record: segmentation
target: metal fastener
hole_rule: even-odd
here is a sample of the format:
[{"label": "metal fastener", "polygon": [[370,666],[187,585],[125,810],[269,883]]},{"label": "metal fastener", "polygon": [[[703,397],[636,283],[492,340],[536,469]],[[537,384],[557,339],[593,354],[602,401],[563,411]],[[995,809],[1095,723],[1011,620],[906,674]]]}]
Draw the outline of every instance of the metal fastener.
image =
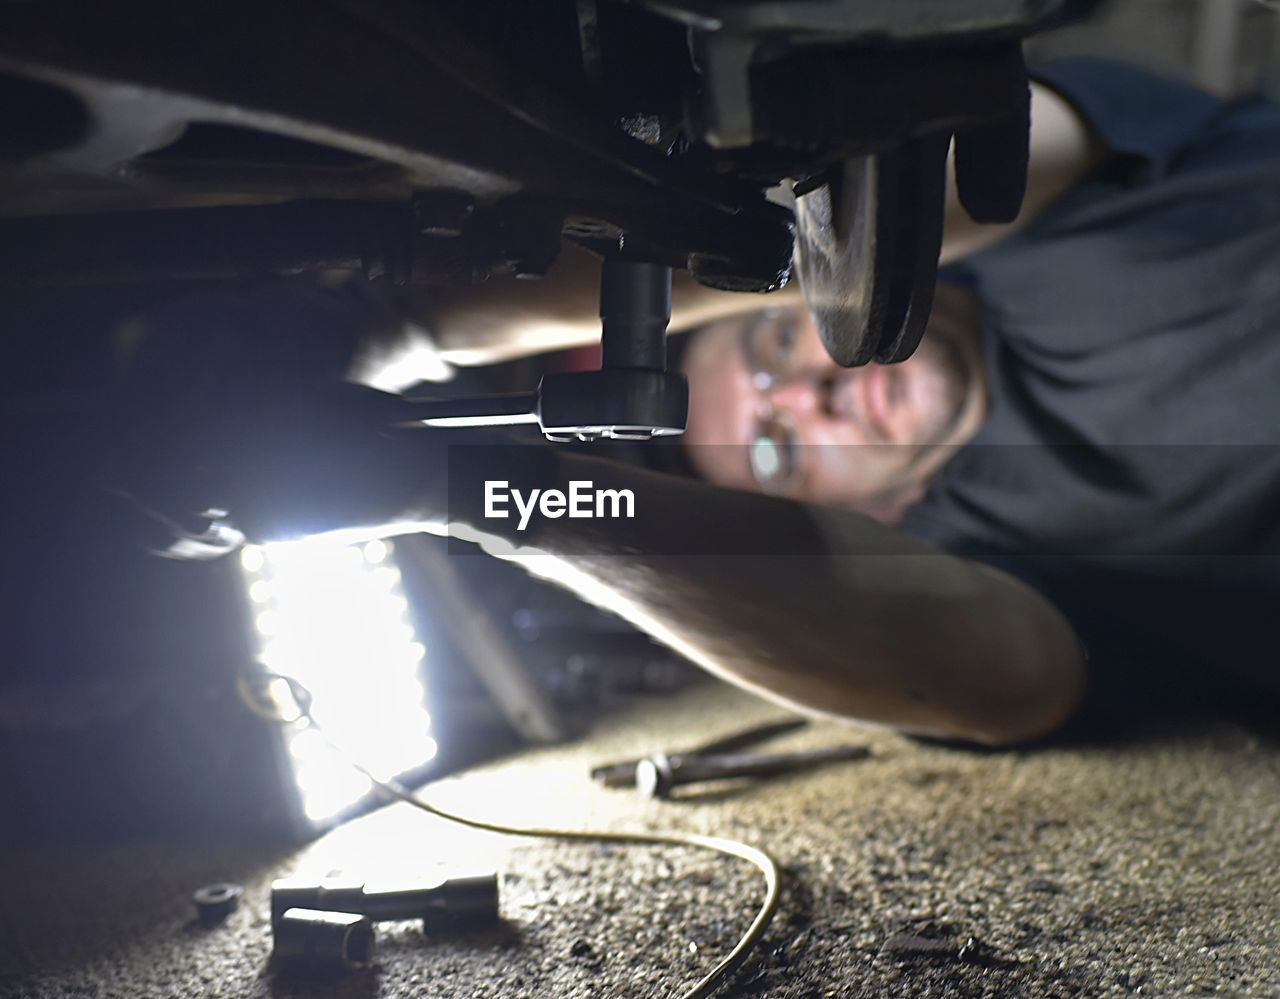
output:
[{"label": "metal fastener", "polygon": [[192,896],[200,920],[208,925],[222,921],[236,908],[244,889],[239,885],[231,883],[215,883],[198,888]]}]

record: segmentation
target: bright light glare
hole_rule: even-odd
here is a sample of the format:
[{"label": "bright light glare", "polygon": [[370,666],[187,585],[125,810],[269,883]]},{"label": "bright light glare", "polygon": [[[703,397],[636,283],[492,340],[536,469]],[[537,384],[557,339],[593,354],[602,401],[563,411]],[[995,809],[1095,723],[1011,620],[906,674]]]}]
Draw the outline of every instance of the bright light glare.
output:
[{"label": "bright light glare", "polygon": [[400,392],[423,381],[442,383],[451,380],[454,375],[453,367],[444,360],[429,334],[412,324],[406,324],[405,332],[412,345],[393,356],[386,358],[380,366],[361,380],[371,387],[387,392]]},{"label": "bright light glare", "polygon": [[332,816],[369,793],[372,784],[343,758],[338,746],[381,779],[389,779],[422,766],[437,754],[417,668],[426,651],[413,632],[390,544],[380,541],[357,547],[339,545],[327,537],[245,548],[241,557],[250,596],[259,609],[254,620],[262,642],[260,657],[270,670],[294,678],[312,693],[312,712],[325,734],[307,728],[291,734],[288,749],[307,816],[319,822]]}]

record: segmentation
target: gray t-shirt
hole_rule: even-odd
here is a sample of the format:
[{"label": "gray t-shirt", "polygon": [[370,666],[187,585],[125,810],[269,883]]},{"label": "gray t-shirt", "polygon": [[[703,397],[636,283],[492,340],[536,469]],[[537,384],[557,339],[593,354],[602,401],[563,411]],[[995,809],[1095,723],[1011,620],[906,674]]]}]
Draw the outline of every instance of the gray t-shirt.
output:
[{"label": "gray t-shirt", "polygon": [[993,406],[978,436],[945,467],[924,499],[907,513],[904,528],[951,551],[1002,566],[1033,584],[1067,613],[1088,648],[1096,702],[1130,706],[1225,689],[1280,689],[1272,616],[1280,593],[1280,107],[1259,97],[1226,104],[1196,90],[1132,68],[1093,60],[1070,60],[1040,68],[1034,75],[1073,103],[1113,153],[1098,172],[1022,232],[943,274],[972,287],[988,309],[984,337]]}]

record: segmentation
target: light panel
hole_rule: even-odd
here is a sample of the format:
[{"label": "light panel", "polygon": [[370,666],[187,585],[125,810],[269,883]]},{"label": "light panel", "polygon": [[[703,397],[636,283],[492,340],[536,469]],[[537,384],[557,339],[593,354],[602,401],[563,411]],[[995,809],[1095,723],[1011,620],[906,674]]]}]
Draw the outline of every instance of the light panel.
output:
[{"label": "light panel", "polygon": [[331,538],[319,537],[245,548],[240,557],[263,663],[271,671],[294,679],[312,693],[311,712],[324,734],[314,729],[289,730],[287,748],[305,811],[309,819],[322,823],[357,802],[371,790],[370,780],[353,768],[331,742],[382,779],[391,779],[422,767],[437,754],[419,675],[426,649],[415,634],[390,541],[375,540],[359,546],[339,544]]}]

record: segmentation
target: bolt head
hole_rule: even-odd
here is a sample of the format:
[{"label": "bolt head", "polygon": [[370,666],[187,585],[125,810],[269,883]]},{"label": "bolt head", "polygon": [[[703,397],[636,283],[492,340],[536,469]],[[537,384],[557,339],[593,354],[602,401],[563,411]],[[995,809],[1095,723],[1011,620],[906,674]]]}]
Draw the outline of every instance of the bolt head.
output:
[{"label": "bolt head", "polygon": [[641,761],[636,765],[635,776],[637,790],[643,795],[650,798],[664,798],[668,797],[674,785],[670,763],[665,754],[656,754]]}]

